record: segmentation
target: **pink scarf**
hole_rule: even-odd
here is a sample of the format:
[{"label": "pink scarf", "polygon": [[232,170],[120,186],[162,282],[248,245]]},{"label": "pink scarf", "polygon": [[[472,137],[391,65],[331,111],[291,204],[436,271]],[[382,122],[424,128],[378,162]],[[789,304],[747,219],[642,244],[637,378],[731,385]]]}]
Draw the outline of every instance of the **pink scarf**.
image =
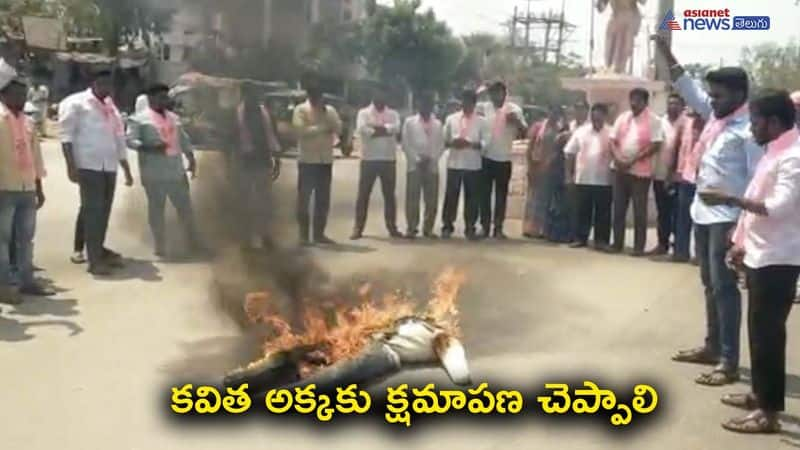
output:
[{"label": "pink scarf", "polygon": [[468,140],[471,129],[475,119],[475,114],[474,110],[468,117],[462,110],[462,114],[460,124],[460,139]]},{"label": "pink scarf", "polygon": [[25,115],[21,113],[18,117],[8,111],[7,116],[8,124],[11,130],[17,163],[18,169],[23,172],[29,172],[34,168],[30,136],[26,125],[27,123]]},{"label": "pink scarf", "polygon": [[[638,116],[634,116],[632,110],[624,114],[618,132],[616,144],[618,149],[627,137],[634,122],[636,123],[637,133],[637,145],[639,153],[645,151],[650,147],[652,140],[652,132],[650,124],[651,114],[649,108],[645,108]],[[651,171],[652,166],[650,158],[638,161],[631,169],[631,172],[644,175]]]},{"label": "pink scarf", "polygon": [[719,119],[714,117],[707,123],[693,150],[694,158],[699,162],[707,150],[710,146],[724,130],[732,120],[739,118],[749,113],[749,109],[746,104],[727,116]]},{"label": "pink scarf", "polygon": [[382,111],[378,111],[377,107],[373,103],[370,108],[370,113],[373,120],[373,124],[380,126],[384,126],[388,123],[387,110],[385,106]]},{"label": "pink scarf", "polygon": [[[745,193],[745,198],[749,200],[762,201],[767,197],[771,188],[769,181],[775,165],[775,161],[784,153],[795,145],[800,137],[800,132],[794,127],[778,138],[768,144],[766,153],[757,165],[754,175]],[[748,231],[753,222],[758,216],[750,212],[745,211],[740,218],[735,232],[733,236],[733,241],[737,246],[742,246]]]},{"label": "pink scarf", "polygon": [[91,102],[103,113],[106,123],[116,137],[123,137],[125,132],[119,113],[113,101],[110,97],[106,97],[102,102],[92,93]]},{"label": "pink scarf", "polygon": [[493,137],[500,137],[505,132],[507,124],[507,115],[509,114],[509,110],[508,103],[504,103],[501,108],[497,109],[495,114],[493,130]]},{"label": "pink scarf", "polygon": [[178,131],[175,119],[169,111],[165,111],[163,115],[152,109],[150,109],[150,116],[162,140],[166,145],[165,152],[167,156],[175,156],[180,154],[180,145],[178,135]]}]

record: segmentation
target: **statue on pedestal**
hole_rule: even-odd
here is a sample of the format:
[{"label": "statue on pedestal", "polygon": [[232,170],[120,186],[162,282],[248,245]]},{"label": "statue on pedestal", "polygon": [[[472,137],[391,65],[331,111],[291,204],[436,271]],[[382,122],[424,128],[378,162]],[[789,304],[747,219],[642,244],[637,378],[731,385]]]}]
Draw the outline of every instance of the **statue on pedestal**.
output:
[{"label": "statue on pedestal", "polygon": [[597,8],[600,13],[604,12],[608,5],[611,4],[612,16],[607,26],[605,48],[605,71],[617,74],[626,74],[628,63],[632,57],[635,38],[640,30],[642,19],[642,14],[639,9],[639,4],[645,5],[646,0],[597,0]]}]

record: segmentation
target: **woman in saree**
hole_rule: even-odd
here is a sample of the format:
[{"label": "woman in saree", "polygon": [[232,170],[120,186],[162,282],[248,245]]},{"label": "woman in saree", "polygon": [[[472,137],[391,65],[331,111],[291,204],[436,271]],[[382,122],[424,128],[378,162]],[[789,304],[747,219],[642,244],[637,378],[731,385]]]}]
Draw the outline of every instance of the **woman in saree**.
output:
[{"label": "woman in saree", "polygon": [[[547,119],[532,125],[527,153],[528,175],[528,182],[523,225],[523,236],[532,239],[562,239],[561,221],[566,224],[566,231],[569,232],[568,219],[562,217],[566,217],[563,156],[560,165],[558,154],[565,144],[568,137],[562,110],[557,107],[552,107]],[[562,204],[558,206],[555,201],[559,195],[559,185],[561,189],[560,195]],[[557,170],[561,170],[560,176],[556,176]]]}]

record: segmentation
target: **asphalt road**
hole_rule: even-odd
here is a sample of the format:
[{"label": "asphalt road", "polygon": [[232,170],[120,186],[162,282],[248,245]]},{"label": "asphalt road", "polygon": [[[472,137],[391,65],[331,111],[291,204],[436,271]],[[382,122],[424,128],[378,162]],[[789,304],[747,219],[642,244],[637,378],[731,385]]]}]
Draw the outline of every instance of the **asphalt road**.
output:
[{"label": "asphalt road", "polygon": [[[800,319],[796,313],[789,320],[788,400],[784,434],[766,437],[741,437],[721,430],[720,422],[740,413],[718,403],[722,393],[748,389],[746,384],[720,389],[699,387],[692,381],[702,368],[672,363],[669,358],[675,349],[700,343],[703,336],[703,302],[695,266],[662,265],[628,257],[617,257],[522,241],[470,244],[460,240],[436,244],[396,242],[385,240],[379,198],[375,197],[366,240],[333,250],[313,249],[310,254],[335,277],[368,276],[380,271],[385,278],[412,285],[447,265],[462,267],[470,276],[460,299],[464,339],[475,381],[501,380],[512,386],[541,388],[544,383],[593,380],[620,392],[642,382],[654,383],[661,395],[658,413],[621,431],[600,420],[550,419],[532,415],[522,419],[425,422],[403,432],[387,433],[392,427],[372,417],[326,428],[304,420],[288,423],[267,419],[185,424],[167,420],[169,386],[179,380],[214,380],[244,361],[253,344],[212,305],[209,284],[216,269],[205,263],[163,263],[154,261],[147,235],[142,188],[121,186],[109,235],[110,245],[132,259],[125,270],[110,280],[95,280],[69,261],[78,190],[67,181],[57,144],[49,141],[45,147],[49,178],[45,181],[48,202],[40,214],[35,261],[62,291],[54,299],[33,299],[18,307],[0,305],[0,448],[23,450],[165,449],[405,449],[604,448],[627,449],[758,449],[800,447],[800,332]],[[343,241],[351,230],[357,163],[340,159],[335,168],[335,197],[330,236]],[[290,193],[295,179],[292,162],[287,161],[280,187]],[[447,385],[444,373],[434,369],[413,375]],[[749,363],[746,346],[743,353],[745,382]],[[201,169],[215,165],[213,157],[205,157]],[[509,233],[519,235],[519,224],[510,224]],[[202,190],[203,171],[194,189]],[[284,239],[295,239],[290,229]]]}]

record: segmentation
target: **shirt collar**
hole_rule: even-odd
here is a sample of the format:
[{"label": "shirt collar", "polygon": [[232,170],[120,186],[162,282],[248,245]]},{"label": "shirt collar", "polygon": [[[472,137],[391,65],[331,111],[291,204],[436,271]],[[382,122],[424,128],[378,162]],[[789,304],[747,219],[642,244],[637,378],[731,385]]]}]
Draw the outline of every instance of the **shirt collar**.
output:
[{"label": "shirt collar", "polygon": [[780,152],[789,148],[793,146],[800,138],[800,134],[795,126],[791,128],[776,139],[767,144],[767,148],[768,152],[774,153],[775,152]]}]

